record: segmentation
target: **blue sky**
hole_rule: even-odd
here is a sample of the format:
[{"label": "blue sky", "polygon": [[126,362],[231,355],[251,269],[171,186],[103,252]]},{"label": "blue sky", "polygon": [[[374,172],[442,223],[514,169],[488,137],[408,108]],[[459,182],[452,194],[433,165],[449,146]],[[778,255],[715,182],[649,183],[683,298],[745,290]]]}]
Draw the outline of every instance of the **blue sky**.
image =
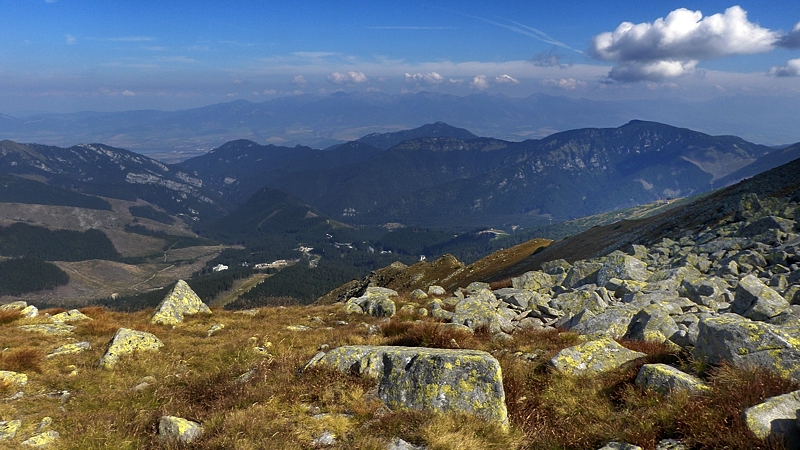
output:
[{"label": "blue sky", "polygon": [[182,109],[238,99],[261,101],[286,95],[331,93],[340,90],[397,93],[427,90],[463,95],[478,92],[522,97],[538,92],[588,99],[701,99],[731,95],[800,96],[800,5],[797,0],[746,2],[696,1],[514,2],[318,1],[262,2],[152,1],[0,0],[0,112],[17,116],[39,111]]}]

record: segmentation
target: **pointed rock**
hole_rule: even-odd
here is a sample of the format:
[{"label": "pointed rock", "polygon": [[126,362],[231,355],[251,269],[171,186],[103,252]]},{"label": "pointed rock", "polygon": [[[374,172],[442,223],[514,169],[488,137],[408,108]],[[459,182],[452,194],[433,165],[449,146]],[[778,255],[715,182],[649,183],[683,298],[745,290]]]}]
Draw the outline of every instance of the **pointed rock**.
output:
[{"label": "pointed rock", "polygon": [[151,319],[151,323],[171,326],[183,322],[185,316],[201,313],[212,314],[210,310],[184,280],[179,280],[170,292],[158,306],[154,314]]}]

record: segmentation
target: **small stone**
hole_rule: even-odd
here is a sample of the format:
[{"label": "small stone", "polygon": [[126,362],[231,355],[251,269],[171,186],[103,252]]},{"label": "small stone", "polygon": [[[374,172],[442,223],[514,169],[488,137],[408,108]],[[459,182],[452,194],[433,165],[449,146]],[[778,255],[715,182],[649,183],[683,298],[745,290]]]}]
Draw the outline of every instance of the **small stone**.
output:
[{"label": "small stone", "polygon": [[239,314],[254,317],[258,314],[259,310],[254,308],[254,309],[243,310],[237,311],[234,313]]},{"label": "small stone", "polygon": [[211,326],[211,327],[207,332],[207,337],[210,337],[217,332],[225,328],[224,324],[219,323]]},{"label": "small stone", "polygon": [[428,298],[428,294],[426,294],[423,290],[419,289],[415,289],[415,290],[411,292],[411,298],[415,300],[420,300]]},{"label": "small stone", "polygon": [[308,331],[312,329],[313,328],[303,325],[290,325],[286,327],[287,330],[297,332]]},{"label": "small stone", "polygon": [[59,437],[59,433],[53,430],[49,431],[35,435],[26,440],[21,443],[21,445],[27,446],[35,448],[43,448],[49,446],[54,443]]},{"label": "small stone", "polygon": [[399,438],[395,438],[387,445],[386,450],[423,450],[427,447],[417,446],[413,445]]},{"label": "small stone", "polygon": [[41,433],[43,432],[52,425],[53,421],[52,417],[46,416],[42,418],[42,419],[38,425],[36,431],[37,433]]},{"label": "small stone", "polygon": [[10,421],[0,421],[0,441],[7,440],[14,438],[22,423],[21,420],[12,420]]},{"label": "small stone", "polygon": [[626,443],[612,441],[597,450],[642,450],[642,448],[638,446]]},{"label": "small stone", "polygon": [[559,351],[550,361],[550,365],[562,373],[572,375],[581,375],[605,372],[615,369],[629,362],[646,356],[646,354],[629,350],[609,338],[602,338],[597,340],[590,341]]},{"label": "small stone", "polygon": [[159,439],[163,441],[177,441],[183,443],[190,443],[202,435],[203,429],[201,425],[195,422],[182,418],[174,416],[162,416],[159,421],[158,430]]},{"label": "small stone", "polygon": [[635,383],[638,387],[652,389],[661,393],[666,394],[681,390],[687,391],[692,394],[698,394],[709,391],[708,386],[699,379],[670,366],[665,364],[644,364],[640,370],[636,378]]},{"label": "small stone", "polygon": [[332,446],[336,444],[336,436],[332,432],[328,431],[324,431],[323,433],[312,441],[312,445],[316,447],[323,447]]},{"label": "small stone", "polygon": [[14,385],[23,386],[28,383],[28,379],[27,374],[10,371],[0,371],[0,382],[13,384]]},{"label": "small stone", "polygon": [[443,287],[436,285],[431,285],[433,286],[429,286],[427,294],[430,296],[430,295],[437,296],[443,296],[447,295],[446,291]]}]

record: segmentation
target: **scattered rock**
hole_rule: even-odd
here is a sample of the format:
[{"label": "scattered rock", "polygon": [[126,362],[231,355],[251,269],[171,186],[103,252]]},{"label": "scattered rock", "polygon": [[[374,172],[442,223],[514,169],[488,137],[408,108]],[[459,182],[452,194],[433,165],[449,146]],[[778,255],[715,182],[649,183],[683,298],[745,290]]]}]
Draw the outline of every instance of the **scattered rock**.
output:
[{"label": "scattered rock", "polygon": [[573,346],[560,351],[550,360],[550,365],[560,372],[569,375],[585,375],[604,372],[613,370],[629,362],[647,356],[643,353],[629,350],[609,338],[602,338]]},{"label": "scattered rock", "polygon": [[0,421],[0,441],[13,439],[18,431],[22,424],[21,420],[12,420],[10,421]]},{"label": "scattered rock", "polygon": [[797,425],[797,413],[800,409],[800,391],[796,391],[770,398],[759,404],[749,408],[744,411],[745,422],[750,430],[760,439],[775,439],[785,441],[789,448],[795,449],[800,448],[800,429]]},{"label": "scattered rock", "polygon": [[103,357],[99,360],[98,364],[100,368],[110,369],[114,367],[122,355],[131,354],[138,351],[155,351],[164,345],[156,336],[150,333],[123,328],[120,328],[116,333],[110,342],[107,350]]},{"label": "scattered rock", "polygon": [[207,332],[207,337],[211,337],[213,335],[217,332],[225,328],[225,325],[221,323],[217,323],[217,324],[212,325],[208,331]]},{"label": "scattered rock", "polygon": [[426,293],[430,296],[443,296],[447,295],[447,293],[445,289],[441,286],[436,285],[432,285],[428,287],[428,292]]},{"label": "scattered rock", "polygon": [[87,316],[76,309],[73,309],[68,311],[56,314],[51,317],[51,322],[62,322],[66,323],[71,322],[87,320],[93,320],[88,316]]},{"label": "scattered rock", "polygon": [[19,386],[25,386],[28,382],[28,376],[23,373],[2,370],[0,373],[0,383],[8,383]]},{"label": "scattered rock", "polygon": [[314,447],[323,447],[332,446],[336,444],[336,435],[329,431],[325,431],[311,442]]},{"label": "scattered rock", "polygon": [[652,389],[664,394],[682,390],[694,394],[699,394],[709,391],[708,386],[701,380],[666,364],[645,364],[641,368],[635,380],[635,384],[642,388]]},{"label": "scattered rock", "polygon": [[47,335],[58,336],[70,335],[76,327],[75,326],[66,324],[62,322],[56,322],[52,323],[36,324],[18,326],[21,330],[36,332]]},{"label": "scattered rock", "polygon": [[151,323],[170,326],[176,325],[183,322],[185,316],[198,314],[200,313],[211,314],[211,310],[202,301],[184,280],[178,280],[178,282],[157,307],[150,321]]},{"label": "scattered rock", "polygon": [[190,443],[200,437],[203,432],[202,426],[196,422],[191,421],[183,418],[172,416],[162,416],[159,421],[158,428],[158,435],[160,440],[165,441],[171,441],[185,443]]},{"label": "scattered rock", "polygon": [[597,450],[642,450],[642,448],[638,446],[626,443],[612,441]]},{"label": "scattered rock", "polygon": [[82,342],[65,344],[55,349],[49,354],[44,358],[48,359],[59,356],[70,354],[76,354],[91,349],[91,344],[87,340]]},{"label": "scattered rock", "polygon": [[386,450],[426,450],[427,447],[421,446],[416,446],[409,443],[399,438],[395,438],[387,445]]},{"label": "scattered rock", "polygon": [[59,437],[59,433],[53,430],[49,431],[35,435],[24,441],[20,445],[26,446],[34,448],[44,448],[49,446],[53,444],[57,441]]},{"label": "scattered rock", "polygon": [[780,315],[784,315],[790,312],[790,304],[778,293],[763,283],[756,277],[751,274],[746,276],[740,280],[736,288],[734,301],[731,305],[731,311],[753,320],[764,321],[768,321]]}]

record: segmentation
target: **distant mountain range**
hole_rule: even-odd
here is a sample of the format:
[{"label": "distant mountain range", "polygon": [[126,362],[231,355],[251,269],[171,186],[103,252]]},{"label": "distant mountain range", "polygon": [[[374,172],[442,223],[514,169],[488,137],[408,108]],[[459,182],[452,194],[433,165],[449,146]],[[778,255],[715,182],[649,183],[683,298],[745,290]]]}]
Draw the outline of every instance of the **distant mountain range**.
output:
[{"label": "distant mountain range", "polygon": [[[545,137],[554,133],[584,127],[615,127],[634,119],[664,122],[713,134],[735,134],[753,142],[775,145],[800,141],[796,121],[800,114],[799,98],[768,98],[737,96],[697,102],[599,101],[536,94],[526,98],[516,98],[480,93],[462,97],[431,92],[396,95],[378,93],[338,92],[330,95],[304,95],[280,98],[258,103],[243,100],[178,111],[83,112],[64,114],[43,114],[27,117],[0,116],[0,139],[68,147],[80,143],[99,142],[148,154],[158,154],[163,161],[176,162],[218,147],[228,141],[242,139],[263,143],[293,147],[298,144],[326,148],[365,137],[364,143],[385,149],[399,142],[387,137],[385,143],[371,142],[368,134],[404,130],[439,121],[467,129],[476,134],[512,141]],[[467,141],[467,136],[455,136]]]},{"label": "distant mountain range", "polygon": [[[460,139],[465,130],[439,123],[404,132],[403,141],[384,151],[362,142],[390,142],[399,138],[399,134],[374,135],[322,152],[303,147],[262,146],[248,141],[234,141],[202,156],[185,161],[181,166],[227,200],[237,205],[264,185],[292,194],[332,218],[356,224],[379,224],[388,222],[465,229],[482,226],[528,226],[579,217],[661,199],[688,196],[726,185],[748,175],[749,166],[760,172],[777,165],[798,151],[793,147],[780,151],[731,136],[714,136],[653,122],[633,121],[619,128],[571,130],[542,139],[517,142],[488,138]],[[434,130],[437,137],[424,136]]]},{"label": "distant mountain range", "polygon": [[177,165],[169,165],[129,151],[101,144],[79,145],[68,148],[0,141],[0,174],[16,175],[78,193],[130,200],[142,199],[169,213],[197,223],[216,220],[230,213],[232,222],[260,222],[274,210],[257,205],[298,203],[298,218],[309,211],[321,221],[333,220],[360,226],[397,223],[463,230],[492,226],[508,229],[546,224],[668,198],[688,196],[718,188],[799,157],[800,144],[778,150],[731,136],[713,136],[683,128],[637,120],[616,128],[586,128],[557,133],[542,139],[518,142],[478,137],[470,131],[439,122],[408,130],[373,134],[323,150],[300,146],[261,145],[248,140],[235,140]]}]

